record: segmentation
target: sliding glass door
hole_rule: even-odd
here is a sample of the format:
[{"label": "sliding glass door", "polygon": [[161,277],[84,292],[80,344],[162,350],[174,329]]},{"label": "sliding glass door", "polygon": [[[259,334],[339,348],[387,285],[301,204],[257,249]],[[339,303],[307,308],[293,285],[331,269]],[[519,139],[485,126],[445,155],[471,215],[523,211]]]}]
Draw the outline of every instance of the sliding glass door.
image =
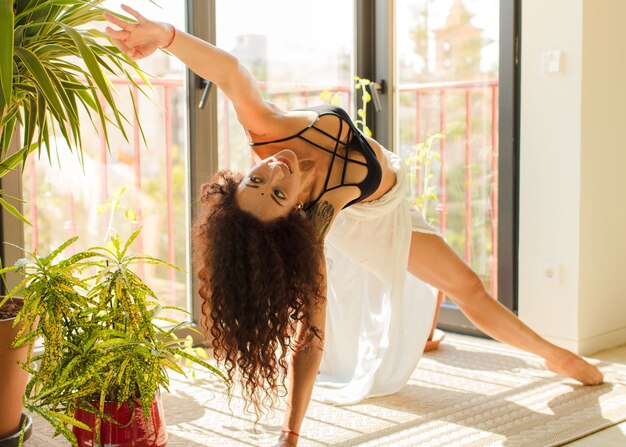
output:
[{"label": "sliding glass door", "polygon": [[[397,91],[396,114],[397,124],[396,149],[406,159],[410,169],[411,187],[409,200],[423,212],[428,220],[442,232],[455,251],[481,278],[487,290],[510,307],[514,307],[512,282],[507,278],[503,289],[499,281],[499,268],[503,263],[509,276],[512,270],[508,267],[514,260],[514,244],[507,240],[507,247],[500,247],[500,214],[514,213],[514,203],[506,202],[502,210],[499,196],[502,181],[509,191],[515,177],[500,177],[501,152],[505,149],[507,162],[511,161],[510,152],[516,150],[508,143],[501,148],[499,135],[503,124],[510,136],[512,122],[500,123],[500,107],[513,107],[515,93],[508,82],[505,92],[501,87],[501,64],[510,64],[513,59],[512,48],[501,48],[501,42],[510,40],[515,28],[505,29],[507,36],[501,36],[501,19],[514,12],[507,1],[488,0],[395,0],[395,25]],[[447,300],[441,318],[442,324],[469,326],[469,322],[458,320],[459,315],[452,303]],[[512,230],[505,228],[506,236]]]}]

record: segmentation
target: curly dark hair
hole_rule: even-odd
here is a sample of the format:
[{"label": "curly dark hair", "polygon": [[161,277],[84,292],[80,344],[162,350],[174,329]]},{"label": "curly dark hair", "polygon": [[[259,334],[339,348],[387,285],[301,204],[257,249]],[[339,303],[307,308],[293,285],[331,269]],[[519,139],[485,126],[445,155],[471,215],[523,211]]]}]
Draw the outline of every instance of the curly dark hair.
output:
[{"label": "curly dark hair", "polygon": [[[312,222],[295,209],[286,217],[264,222],[239,208],[234,195],[243,176],[224,170],[217,173],[212,180],[202,185],[193,231],[194,256],[200,285],[199,292],[203,300],[202,310],[205,327],[209,329],[215,358],[224,364],[230,383],[228,396],[232,398],[232,385],[237,378],[242,387],[242,393],[248,411],[252,403],[258,420],[264,409],[271,410],[276,403],[280,390],[285,390],[284,384],[287,368],[286,356],[290,350],[304,349],[314,336],[322,340],[318,328],[309,324],[310,309],[323,300],[323,280],[320,271],[323,249]],[[308,342],[295,340],[295,328],[298,321],[305,325]]]}]

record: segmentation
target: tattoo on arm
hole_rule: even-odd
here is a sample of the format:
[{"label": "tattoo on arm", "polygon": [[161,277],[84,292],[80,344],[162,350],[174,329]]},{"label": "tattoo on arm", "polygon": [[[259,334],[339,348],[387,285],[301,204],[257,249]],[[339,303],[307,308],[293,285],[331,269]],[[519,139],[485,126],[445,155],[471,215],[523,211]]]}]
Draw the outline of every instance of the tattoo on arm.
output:
[{"label": "tattoo on arm", "polygon": [[320,241],[324,238],[328,230],[334,214],[334,207],[328,201],[320,201],[314,205],[311,209],[307,211],[307,215],[313,222],[317,231],[317,234]]}]

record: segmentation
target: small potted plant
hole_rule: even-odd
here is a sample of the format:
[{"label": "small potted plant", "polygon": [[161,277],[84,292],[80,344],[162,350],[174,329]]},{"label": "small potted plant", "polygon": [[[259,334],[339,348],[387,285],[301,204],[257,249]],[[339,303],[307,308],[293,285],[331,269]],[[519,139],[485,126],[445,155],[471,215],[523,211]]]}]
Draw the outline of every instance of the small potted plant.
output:
[{"label": "small potted plant", "polygon": [[31,349],[36,337],[42,337],[44,348],[43,353],[32,356],[21,366],[32,375],[26,389],[24,407],[45,419],[74,446],[164,446],[167,438],[162,413],[159,390],[169,388],[168,370],[184,373],[179,361],[181,357],[200,365],[226,380],[220,372],[190,351],[183,340],[175,337],[175,331],[186,324],[162,315],[165,310],[187,311],[176,307],[160,305],[155,294],[132,269],[140,264],[153,264],[175,268],[163,261],[151,257],[131,254],[129,249],[139,233],[139,228],[125,242],[117,235],[112,236],[106,247],[95,247],[56,262],[56,258],[78,238],[71,238],[47,256],[32,254],[0,272],[14,269],[25,277],[6,297],[21,294],[25,303],[15,319],[27,328],[38,320],[37,329],[16,339],[17,346],[29,345]]}]

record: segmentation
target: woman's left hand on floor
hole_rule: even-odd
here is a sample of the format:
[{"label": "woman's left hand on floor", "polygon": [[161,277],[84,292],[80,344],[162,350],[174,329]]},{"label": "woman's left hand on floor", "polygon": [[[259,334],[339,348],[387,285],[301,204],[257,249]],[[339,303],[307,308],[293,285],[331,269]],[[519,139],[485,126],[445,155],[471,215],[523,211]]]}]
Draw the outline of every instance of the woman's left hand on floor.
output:
[{"label": "woman's left hand on floor", "polygon": [[277,442],[274,447],[296,447],[296,444],[291,443],[286,440],[282,439]]}]

